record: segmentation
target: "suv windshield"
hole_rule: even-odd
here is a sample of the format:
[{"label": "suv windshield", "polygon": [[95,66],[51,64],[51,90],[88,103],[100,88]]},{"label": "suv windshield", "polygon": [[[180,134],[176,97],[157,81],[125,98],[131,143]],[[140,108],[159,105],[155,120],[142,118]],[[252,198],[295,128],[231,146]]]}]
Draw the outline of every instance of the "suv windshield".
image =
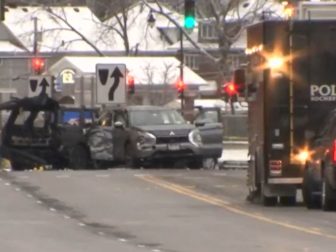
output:
[{"label": "suv windshield", "polygon": [[156,125],[165,125],[184,124],[186,123],[184,119],[177,111],[173,110],[138,110],[136,111],[130,111],[129,113],[130,119],[130,123],[135,126]]}]

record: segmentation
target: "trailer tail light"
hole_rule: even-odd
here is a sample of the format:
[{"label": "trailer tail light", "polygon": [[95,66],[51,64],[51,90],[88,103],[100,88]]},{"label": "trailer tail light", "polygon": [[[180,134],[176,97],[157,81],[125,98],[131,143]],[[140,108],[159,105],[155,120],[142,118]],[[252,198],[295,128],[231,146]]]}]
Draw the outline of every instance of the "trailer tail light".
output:
[{"label": "trailer tail light", "polygon": [[269,164],[270,175],[281,175],[282,171],[282,161],[280,160],[271,160],[270,159]]},{"label": "trailer tail light", "polygon": [[333,142],[332,151],[331,155],[333,164],[336,165],[336,139],[334,139]]}]

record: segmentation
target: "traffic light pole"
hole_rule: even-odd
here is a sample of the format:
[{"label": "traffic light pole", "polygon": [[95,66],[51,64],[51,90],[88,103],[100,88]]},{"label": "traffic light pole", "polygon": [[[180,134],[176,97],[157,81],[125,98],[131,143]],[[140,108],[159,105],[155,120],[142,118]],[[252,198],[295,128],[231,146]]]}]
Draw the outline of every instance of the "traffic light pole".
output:
[{"label": "traffic light pole", "polygon": [[38,41],[37,34],[38,36],[37,31],[38,27],[37,26],[37,17],[35,17],[33,18],[34,26],[34,35],[33,48],[33,52],[35,57],[37,54],[37,39]]},{"label": "traffic light pole", "polygon": [[[180,79],[184,84],[184,59],[183,42],[183,31],[181,26],[180,29]],[[183,115],[184,105],[184,91],[183,89],[180,95],[181,107],[181,111]]]}]

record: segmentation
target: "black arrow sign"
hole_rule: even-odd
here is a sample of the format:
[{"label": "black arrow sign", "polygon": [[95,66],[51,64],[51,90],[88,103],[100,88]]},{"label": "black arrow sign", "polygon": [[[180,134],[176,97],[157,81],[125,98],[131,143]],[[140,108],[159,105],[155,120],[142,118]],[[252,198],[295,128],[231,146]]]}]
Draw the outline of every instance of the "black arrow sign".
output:
[{"label": "black arrow sign", "polygon": [[43,79],[39,85],[40,87],[41,85],[42,89],[40,93],[41,94],[46,94],[47,87],[49,87],[49,85],[48,81],[44,78]]},{"label": "black arrow sign", "polygon": [[124,77],[122,73],[121,72],[117,66],[113,72],[110,77],[113,78],[114,78],[114,82],[109,91],[108,96],[109,100],[112,101],[114,100],[114,93],[117,88],[118,87],[120,82],[120,78],[122,78]]},{"label": "black arrow sign", "polygon": [[99,69],[98,71],[99,79],[102,85],[105,85],[107,81],[109,70],[110,69]]},{"label": "black arrow sign", "polygon": [[34,79],[30,79],[30,87],[33,93],[34,91],[35,93],[38,84],[38,80]]}]

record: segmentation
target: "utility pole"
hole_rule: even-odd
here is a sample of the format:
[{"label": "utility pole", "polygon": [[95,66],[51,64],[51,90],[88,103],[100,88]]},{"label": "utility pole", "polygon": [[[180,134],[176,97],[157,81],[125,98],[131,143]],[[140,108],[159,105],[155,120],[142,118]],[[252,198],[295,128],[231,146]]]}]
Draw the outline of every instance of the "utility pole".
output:
[{"label": "utility pole", "polygon": [[[181,26],[180,29],[180,80],[184,85],[184,58],[183,41],[183,31]],[[183,89],[180,94],[181,104],[181,111],[183,114],[184,106],[184,89]]]},{"label": "utility pole", "polygon": [[5,0],[0,0],[0,20],[3,21],[5,20]]},{"label": "utility pole", "polygon": [[33,17],[34,27],[34,34],[33,49],[34,56],[38,55],[37,54],[37,52],[38,36],[37,17]]}]

